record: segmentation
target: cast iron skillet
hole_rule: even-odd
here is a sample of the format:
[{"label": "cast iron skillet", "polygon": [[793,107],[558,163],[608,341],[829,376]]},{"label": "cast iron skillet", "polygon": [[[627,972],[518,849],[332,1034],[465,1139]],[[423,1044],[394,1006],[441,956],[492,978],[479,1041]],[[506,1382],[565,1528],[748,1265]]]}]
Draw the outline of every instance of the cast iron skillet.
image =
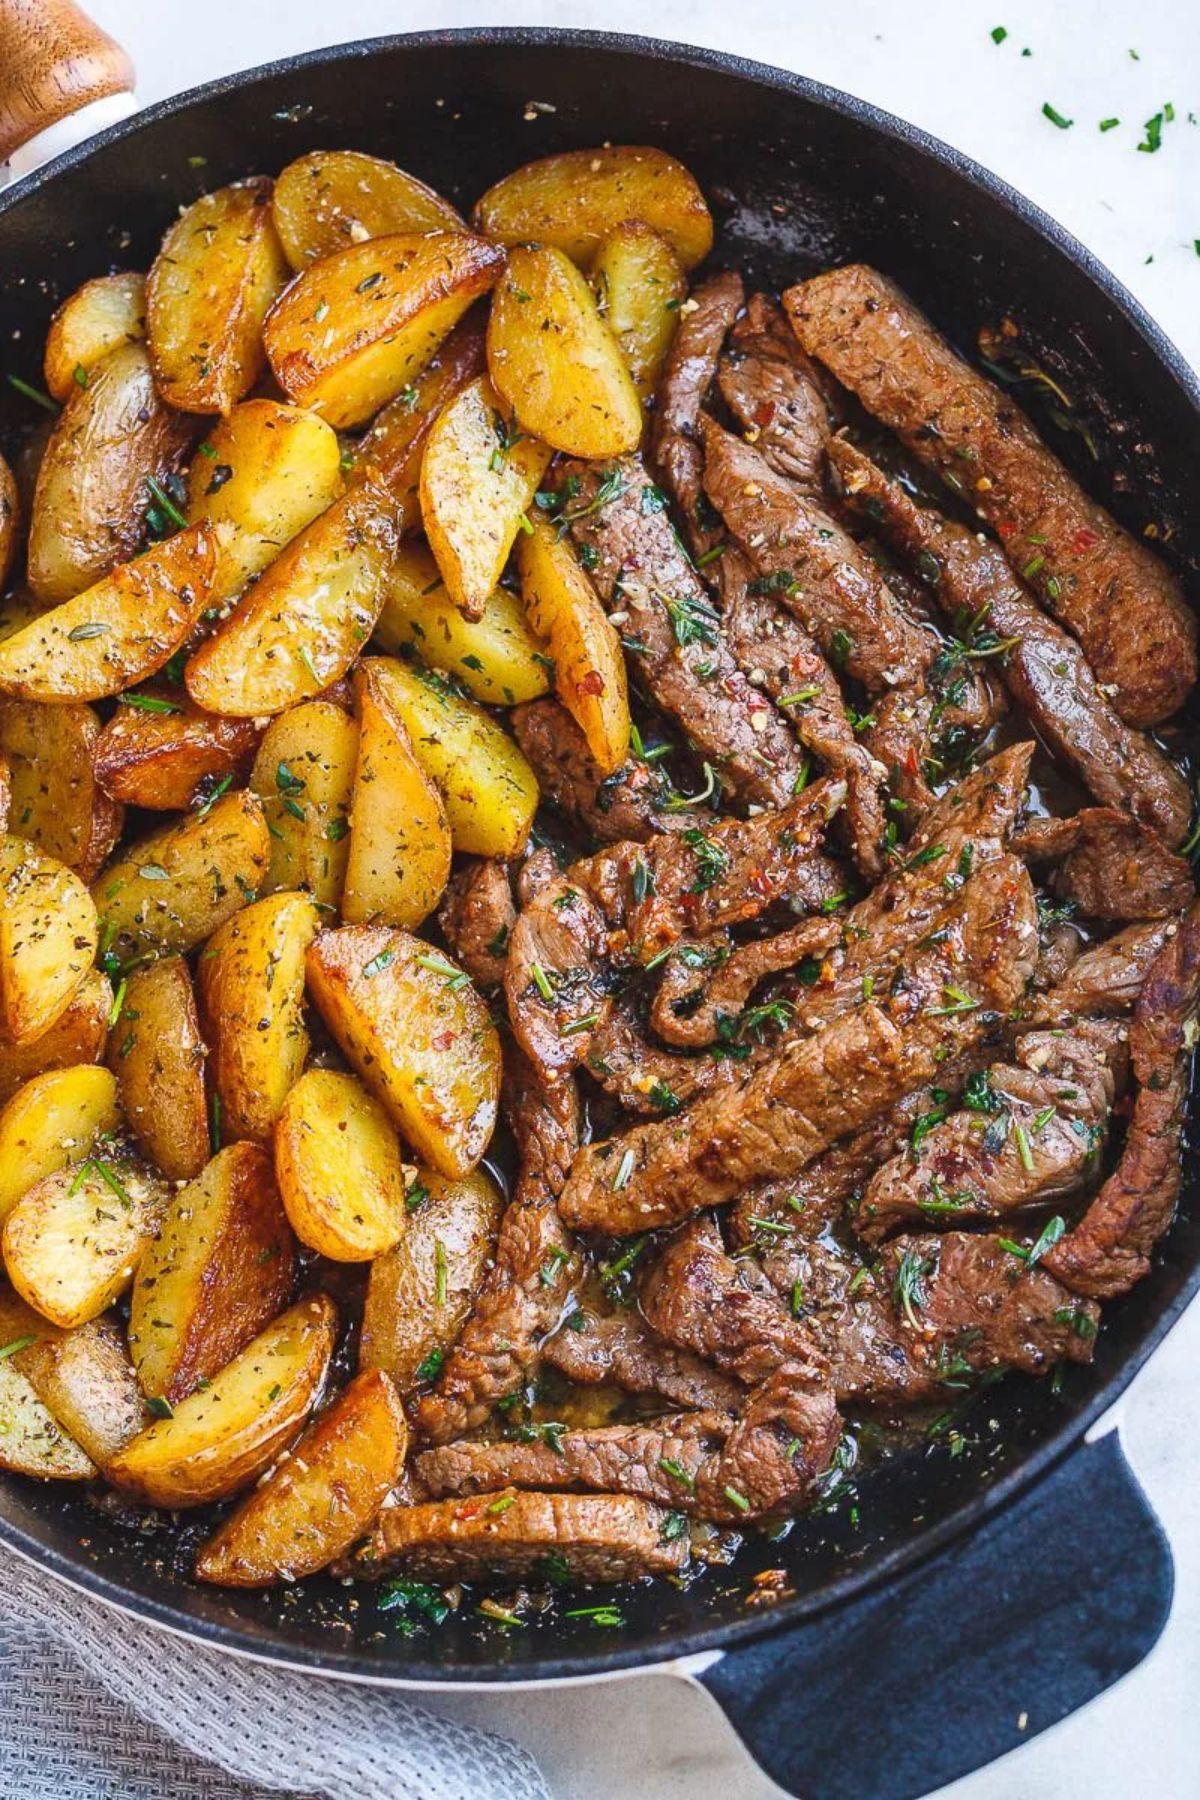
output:
[{"label": "cast iron skillet", "polygon": [[[1200,1286],[1200,1230],[1189,1192],[1150,1278],[1107,1310],[1092,1369],[1069,1369],[1062,1387],[1016,1378],[990,1390],[969,1415],[957,1456],[947,1435],[894,1455],[831,1511],[799,1522],[781,1543],[754,1538],[732,1571],[713,1570],[684,1592],[659,1583],[623,1595],[624,1630],[558,1617],[509,1633],[471,1614],[406,1637],[370,1593],[319,1580],[278,1594],[240,1596],[186,1585],[187,1533],[144,1539],[100,1516],[86,1498],[8,1478],[0,1487],[0,1539],[78,1586],[198,1639],[261,1657],[366,1680],[454,1684],[591,1676],[707,1651],[702,1678],[772,1775],[795,1793],[900,1799],[943,1784],[1065,1715],[1137,1663],[1159,1635],[1169,1609],[1172,1560],[1112,1435],[1084,1439]],[[836,260],[865,257],[893,275],[966,347],[980,324],[1012,315],[1076,399],[1100,451],[1093,462],[1081,436],[1060,434],[1055,445],[1134,531],[1156,522],[1172,559],[1190,574],[1200,558],[1200,521],[1183,508],[1200,490],[1200,383],[1118,282],[1052,221],[976,164],[869,106],[793,75],[714,53],[628,37],[546,30],[474,30],[391,38],[330,49],[211,84],[106,132],[0,197],[0,322],[7,366],[33,379],[49,313],[62,293],[109,266],[145,267],[166,224],[200,190],[252,172],[272,173],[305,149],[353,146],[396,159],[465,207],[500,174],[536,155],[606,141],[662,144],[695,170],[719,215],[718,256],[774,287]],[[745,1604],[754,1572],[783,1568],[791,1594],[770,1608]],[[30,422],[10,395],[0,427],[12,433]]]}]

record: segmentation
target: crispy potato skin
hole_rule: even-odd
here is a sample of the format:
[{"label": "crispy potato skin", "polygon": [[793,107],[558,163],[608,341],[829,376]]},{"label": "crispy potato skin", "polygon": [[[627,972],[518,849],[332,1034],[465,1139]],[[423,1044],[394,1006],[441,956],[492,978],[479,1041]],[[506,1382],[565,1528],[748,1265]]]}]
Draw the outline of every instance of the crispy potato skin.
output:
[{"label": "crispy potato skin", "polygon": [[257,1479],[296,1434],[319,1397],[334,1347],[337,1311],[325,1296],[318,1295],[299,1301],[242,1350],[207,1386],[182,1400],[172,1418],[159,1420],[121,1449],[106,1471],[115,1486],[148,1504],[173,1508],[195,1506],[227,1497]]},{"label": "crispy potato skin", "polygon": [[712,218],[695,180],[677,159],[654,147],[607,146],[593,150],[569,151],[525,164],[488,189],[474,208],[473,223],[485,235],[508,246],[535,242],[557,246],[580,265],[586,265],[602,241],[618,226],[633,219],[652,227],[671,244],[683,267],[690,270],[710,252],[713,240]]},{"label": "crispy potato skin", "polygon": [[287,1216],[301,1242],[334,1261],[369,1261],[392,1248],[404,1234],[406,1218],[404,1181],[396,1132],[384,1107],[351,1075],[314,1067],[301,1076],[289,1092],[277,1121],[274,1139],[275,1168]]},{"label": "crispy potato skin", "polygon": [[408,1435],[404,1413],[390,1380],[377,1369],[359,1374],[307,1430],[291,1454],[240,1506],[201,1550],[194,1569],[198,1579],[225,1586],[258,1587],[315,1573],[349,1548],[370,1527],[404,1466]]},{"label": "crispy potato skin", "polygon": [[11,567],[19,535],[20,517],[20,503],[16,479],[7,461],[0,455],[0,586],[4,582]]},{"label": "crispy potato skin", "polygon": [[270,1155],[259,1146],[239,1141],[218,1152],[198,1177],[174,1194],[156,1237],[139,1264],[131,1298],[129,1343],[142,1392],[176,1403],[219,1372],[277,1317],[290,1299],[296,1279],[296,1246],[277,1188]]},{"label": "crispy potato skin", "polygon": [[12,818],[20,821],[21,832],[46,853],[86,880],[90,880],[117,842],[124,821],[123,810],[99,783],[100,719],[90,707],[80,704],[45,705],[8,698],[0,700],[0,751],[9,769]]},{"label": "crispy potato skin", "polygon": [[512,249],[507,269],[496,286],[489,318],[487,348],[489,376],[507,415],[516,418],[522,429],[561,452],[593,458],[616,456],[636,449],[642,433],[642,406],[614,335],[600,316],[594,296],[582,274],[564,252],[551,246]]},{"label": "crispy potato skin", "polygon": [[110,1034],[107,1053],[110,1067],[117,1080],[124,1119],[147,1157],[171,1181],[188,1180],[199,1174],[209,1155],[210,1135],[206,1104],[204,1071],[207,1048],[201,1035],[190,973],[181,955],[162,956],[128,973],[122,1010]]},{"label": "crispy potato skin", "polygon": [[505,1202],[499,1188],[481,1168],[457,1181],[426,1169],[420,1169],[409,1195],[423,1196],[407,1218],[403,1239],[371,1264],[363,1316],[359,1352],[360,1367],[384,1369],[404,1396],[412,1392],[425,1360],[451,1347],[470,1312],[493,1250]]},{"label": "crispy potato skin", "polygon": [[374,926],[349,926],[320,932],[309,949],[307,962],[309,989],[330,1030],[367,1085],[382,1102],[405,1140],[441,1173],[460,1178],[478,1163],[491,1138],[497,1114],[501,1055],[498,1036],[485,1005],[458,966],[403,930]]},{"label": "crispy potato skin", "polygon": [[166,402],[186,413],[227,413],[254,385],[264,365],[262,322],[288,276],[287,266],[275,230],[271,208],[272,183],[258,176],[203,195],[169,228],[146,283],[146,324],[155,383]]},{"label": "crispy potato skin", "polygon": [[347,924],[377,922],[416,929],[437,907],[449,877],[452,854],[451,833],[439,791],[417,759],[407,729],[395,705],[387,678],[375,659],[365,659],[355,672],[354,683],[360,729],[351,814],[351,829],[341,910]]},{"label": "crispy potato skin", "polygon": [[263,731],[255,720],[223,718],[203,711],[178,689],[164,692],[151,694],[173,710],[160,712],[133,705],[120,705],[100,732],[96,748],[96,776],[105,793],[117,801],[151,810],[182,811],[211,794],[222,782],[246,777]]},{"label": "crispy potato skin", "polygon": [[52,1323],[68,1329],[100,1316],[129,1287],[139,1260],[155,1232],[167,1199],[166,1187],[152,1170],[117,1150],[99,1160],[66,1166],[30,1187],[9,1213],[3,1228],[3,1256],[10,1280],[23,1299]]},{"label": "crispy potato skin", "polygon": [[0,1111],[0,1220],[4,1219],[23,1195],[41,1179],[85,1157],[99,1134],[117,1131],[121,1121],[116,1082],[107,1068],[87,1063],[34,1076]]},{"label": "crispy potato skin", "polygon": [[547,642],[555,670],[555,690],[584,733],[592,756],[603,775],[610,775],[624,763],[629,753],[630,717],[624,655],[618,635],[571,547],[541,515],[532,521],[533,533],[523,536],[517,552],[522,592],[531,623]]},{"label": "crispy potato skin", "polygon": [[103,1058],[108,1030],[108,1021],[114,998],[110,982],[101,972],[93,970],[85,978],[67,1006],[50,1027],[36,1038],[14,1045],[6,1045],[0,1039],[0,1105],[7,1103],[25,1082],[43,1073],[81,1063],[99,1063]]},{"label": "crispy potato skin", "polygon": [[399,234],[465,230],[465,224],[454,208],[426,185],[388,161],[357,151],[312,151],[289,164],[276,179],[272,205],[277,232],[292,270],[300,271],[309,264],[364,240]]},{"label": "crispy potato skin", "polygon": [[468,384],[486,371],[485,327],[477,306],[458,323],[427,365],[379,414],[352,452],[351,481],[375,479],[390,490],[402,509],[405,531],[420,527],[419,478],[425,442],[440,411]]},{"label": "crispy potato skin", "polygon": [[38,1396],[30,1380],[8,1361],[0,1363],[0,1416],[6,1427],[0,1437],[0,1468],[38,1479],[89,1480],[97,1473],[91,1460],[60,1426]]},{"label": "crispy potato skin", "polygon": [[148,478],[161,481],[181,464],[196,436],[196,422],[170,410],[156,392],[144,344],[130,343],[113,350],[88,372],[86,388],[72,383],[70,395],[46,443],[39,464],[30,514],[27,572],[31,589],[44,605],[60,604],[94,585],[134,554],[143,538],[149,501]]},{"label": "crispy potato skin", "polygon": [[301,1072],[310,1046],[303,1013],[306,950],[318,930],[320,914],[308,894],[283,892],[265,897],[241,909],[214,932],[199,964],[198,991],[206,1038],[210,1047],[210,1078],[220,1099],[223,1128],[230,1136],[268,1144],[288,1091]]},{"label": "crispy potato skin", "polygon": [[590,267],[590,279],[602,317],[616,337],[643,409],[649,404],[657,387],[678,322],[680,305],[687,295],[687,281],[674,250],[665,238],[640,221],[627,221],[617,226],[599,245]]},{"label": "crispy potato skin", "polygon": [[[273,373],[282,390],[296,403],[312,408],[338,430],[364,423],[421,371],[470,305],[493,286],[505,262],[503,250],[465,231],[442,231],[425,234],[396,234],[349,246],[307,267],[286,289],[265,321],[264,338]],[[314,317],[326,327],[314,333]]]},{"label": "crispy potato skin", "polygon": [[91,370],[115,349],[145,338],[145,278],[138,272],[122,272],[89,280],[68,297],[56,311],[47,334],[44,356],[45,383],[50,394],[63,405],[70,399],[76,386],[87,387]]},{"label": "crispy potato skin", "polygon": [[451,600],[470,618],[479,619],[498,583],[513,543],[551,458],[549,447],[523,435],[513,444],[498,395],[485,376],[465,386],[439,413],[426,440],[420,471],[420,504],[426,535]]},{"label": "crispy potato skin", "polygon": [[266,891],[307,889],[316,901],[333,908],[340,904],[349,849],[349,820],[359,735],[358,723],[341,707],[327,699],[318,699],[289,709],[272,722],[262,742],[251,773],[251,788],[260,798],[270,836],[270,863],[264,886]]},{"label": "crispy potato skin", "polygon": [[32,1041],[50,1029],[69,1004],[90,971],[98,943],[98,918],[89,892],[75,874],[25,840],[13,836],[0,841],[0,1043],[17,1045]]}]

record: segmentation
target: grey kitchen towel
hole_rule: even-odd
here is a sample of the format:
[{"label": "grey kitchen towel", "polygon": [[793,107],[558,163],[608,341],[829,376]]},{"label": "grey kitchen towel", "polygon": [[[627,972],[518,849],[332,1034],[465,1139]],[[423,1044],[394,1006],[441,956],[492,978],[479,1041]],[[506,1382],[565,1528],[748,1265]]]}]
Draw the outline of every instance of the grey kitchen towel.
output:
[{"label": "grey kitchen towel", "polygon": [[529,1753],[510,1741],[442,1718],[393,1691],[323,1678],[226,1655],[149,1626],[72,1589],[9,1552],[0,1552],[0,1794],[7,1800],[241,1800],[265,1800],[266,1794],[360,1800],[550,1800],[548,1789]]}]

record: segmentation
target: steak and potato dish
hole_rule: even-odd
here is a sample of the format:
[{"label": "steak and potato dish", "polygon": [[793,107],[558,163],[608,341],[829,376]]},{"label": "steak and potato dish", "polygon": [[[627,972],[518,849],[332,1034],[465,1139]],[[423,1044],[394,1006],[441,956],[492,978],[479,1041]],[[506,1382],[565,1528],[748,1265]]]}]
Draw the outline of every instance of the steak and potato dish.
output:
[{"label": "steak and potato dish", "polygon": [[[827,1499],[860,1429],[903,1449],[999,1379],[1045,1379],[1091,1359],[1108,1310],[1145,1275],[1177,1206],[1200,994],[1193,788],[1178,720],[1197,678],[1197,622],[1168,563],[1088,494],[1013,396],[1013,321],[955,348],[884,271],[833,266],[766,294],[725,266],[704,194],[665,151],[606,145],[525,164],[461,213],[409,172],[353,150],[317,153],[205,195],[179,215],[149,271],[98,274],[59,306],[45,343],[45,420],[0,463],[0,1466],[24,1478],[75,1482],[134,1531],[184,1517],[195,1580],[257,1588],[318,1575],[386,1584],[409,1630],[466,1606],[512,1630],[586,1584],[693,1580]],[[610,1602],[567,1615],[619,1624]]]}]

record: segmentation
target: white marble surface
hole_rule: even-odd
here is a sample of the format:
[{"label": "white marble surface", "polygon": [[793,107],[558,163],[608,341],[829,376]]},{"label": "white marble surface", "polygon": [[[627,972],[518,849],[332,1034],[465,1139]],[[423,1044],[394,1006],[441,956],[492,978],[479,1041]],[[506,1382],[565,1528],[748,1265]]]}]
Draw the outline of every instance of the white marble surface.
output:
[{"label": "white marble surface", "polygon": [[[923,125],[1001,173],[1077,233],[1139,295],[1193,362],[1200,363],[1200,130],[1187,116],[1200,113],[1200,24],[1193,0],[922,0],[903,8],[891,0],[735,0],[659,0],[655,7],[616,0],[597,10],[573,0],[447,0],[435,9],[399,0],[210,0],[195,8],[133,0],[93,0],[91,11],[133,52],[144,102],[234,69],[321,44],[392,31],[482,23],[544,23],[641,32],[733,50],[825,80]],[[1200,1501],[1196,1477],[1194,1371],[1200,1359],[1200,1308],[1194,1307],[1131,1390],[1122,1408],[1128,1450],[1170,1536],[1177,1560],[1177,1601],[1166,1633],[1147,1664],[1092,1706],[990,1768],[943,1791],[954,1800],[1124,1800],[1135,1794],[1185,1800],[1200,1789]],[[534,1695],[446,1698],[440,1708],[517,1735],[536,1752],[560,1800],[755,1800],[778,1791],[757,1774],[703,1694],[662,1676]],[[1136,152],[1144,122],[1169,101],[1176,111],[1157,155]],[[1066,132],[1040,115],[1045,101],[1076,123]],[[1122,125],[1102,135],[1097,123],[1115,115]],[[1010,36],[997,48],[989,32],[1002,24]]]}]

